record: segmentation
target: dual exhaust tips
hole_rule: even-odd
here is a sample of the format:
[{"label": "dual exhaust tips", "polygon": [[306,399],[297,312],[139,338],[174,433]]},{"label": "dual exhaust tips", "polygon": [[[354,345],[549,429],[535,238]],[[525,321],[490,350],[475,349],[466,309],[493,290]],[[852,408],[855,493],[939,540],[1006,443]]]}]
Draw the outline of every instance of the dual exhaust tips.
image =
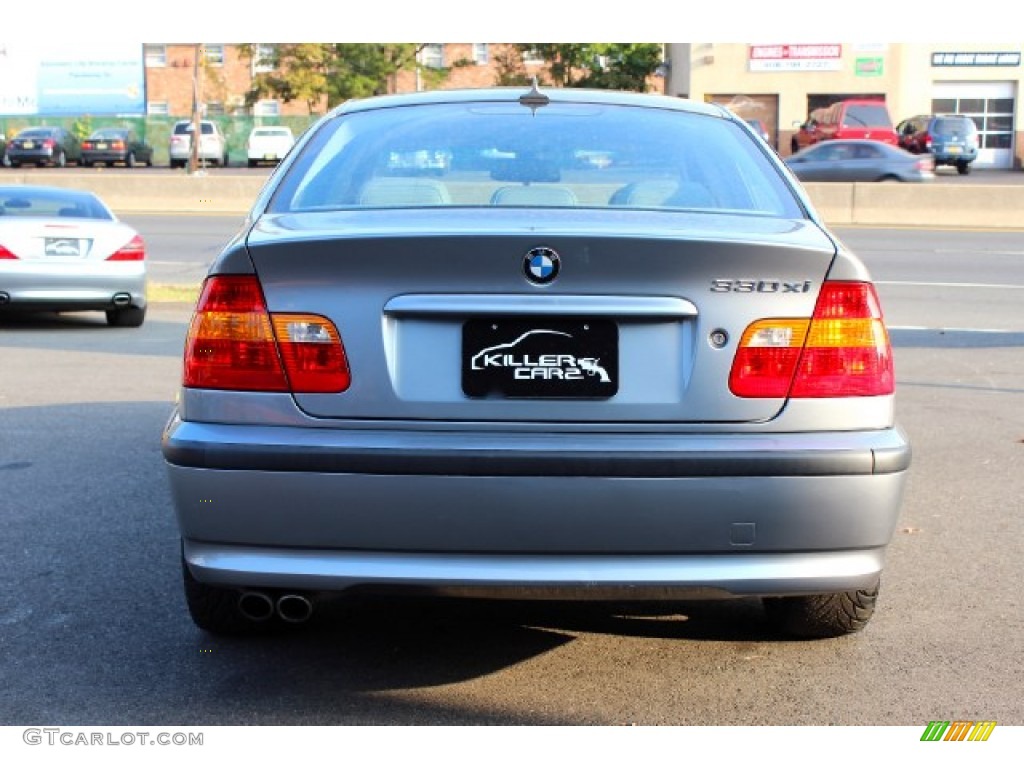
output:
[{"label": "dual exhaust tips", "polygon": [[313,612],[313,604],[307,597],[297,594],[283,594],[275,599],[267,593],[255,591],[248,591],[241,594],[238,603],[238,611],[250,621],[257,622],[267,621],[276,615],[285,622],[296,624],[303,623],[309,620]]}]

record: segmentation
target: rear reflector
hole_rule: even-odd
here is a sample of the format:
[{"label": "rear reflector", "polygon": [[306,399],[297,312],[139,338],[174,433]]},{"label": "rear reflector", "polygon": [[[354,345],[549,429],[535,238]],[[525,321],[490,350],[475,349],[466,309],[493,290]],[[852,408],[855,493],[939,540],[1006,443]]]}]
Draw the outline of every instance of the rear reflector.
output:
[{"label": "rear reflector", "polygon": [[16,255],[6,248],[0,244],[0,259],[19,259]]},{"label": "rear reflector", "polygon": [[824,283],[812,319],[770,319],[758,321],[748,327],[741,338],[730,376],[730,390],[739,397],[760,398],[827,398],[892,394],[894,390],[894,375],[891,348],[874,287],[870,283],[837,281]]},{"label": "rear reflector", "polygon": [[189,387],[253,391],[310,393],[341,392],[349,387],[350,379],[347,361],[340,337],[333,323],[318,315],[298,314],[271,315],[267,310],[261,287],[255,276],[216,276],[207,280],[197,304],[186,342],[184,376],[184,386]]},{"label": "rear reflector", "polygon": [[136,235],[131,241],[106,259],[108,261],[141,261],[145,259],[145,247],[144,242],[140,236]]}]

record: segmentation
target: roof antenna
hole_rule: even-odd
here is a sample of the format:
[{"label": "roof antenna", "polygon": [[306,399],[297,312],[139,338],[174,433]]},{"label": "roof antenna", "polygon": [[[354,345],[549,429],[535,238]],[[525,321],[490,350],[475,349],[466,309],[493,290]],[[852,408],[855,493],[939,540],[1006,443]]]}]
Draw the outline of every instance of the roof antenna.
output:
[{"label": "roof antenna", "polygon": [[524,106],[528,106],[535,115],[538,108],[548,105],[550,101],[549,97],[539,91],[538,80],[536,75],[534,75],[531,90],[519,97],[519,102]]}]

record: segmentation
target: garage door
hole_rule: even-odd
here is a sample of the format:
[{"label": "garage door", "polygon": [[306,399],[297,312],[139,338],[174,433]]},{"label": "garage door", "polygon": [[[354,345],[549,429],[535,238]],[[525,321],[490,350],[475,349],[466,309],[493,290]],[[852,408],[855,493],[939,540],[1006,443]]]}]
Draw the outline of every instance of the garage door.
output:
[{"label": "garage door", "polygon": [[1013,168],[1014,112],[1016,99],[1015,84],[1011,82],[948,82],[933,84],[932,112],[937,114],[942,113],[964,114],[972,118],[979,129],[980,150],[978,159],[974,163],[975,167],[1000,168]]}]

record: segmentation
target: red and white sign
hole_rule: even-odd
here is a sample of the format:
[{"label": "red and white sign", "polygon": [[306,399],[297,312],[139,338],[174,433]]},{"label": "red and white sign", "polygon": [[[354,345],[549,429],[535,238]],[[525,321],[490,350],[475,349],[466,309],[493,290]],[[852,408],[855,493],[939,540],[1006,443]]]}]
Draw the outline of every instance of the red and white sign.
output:
[{"label": "red and white sign", "polygon": [[751,45],[749,51],[749,71],[833,71],[841,69],[842,44],[763,44],[761,45]]}]

